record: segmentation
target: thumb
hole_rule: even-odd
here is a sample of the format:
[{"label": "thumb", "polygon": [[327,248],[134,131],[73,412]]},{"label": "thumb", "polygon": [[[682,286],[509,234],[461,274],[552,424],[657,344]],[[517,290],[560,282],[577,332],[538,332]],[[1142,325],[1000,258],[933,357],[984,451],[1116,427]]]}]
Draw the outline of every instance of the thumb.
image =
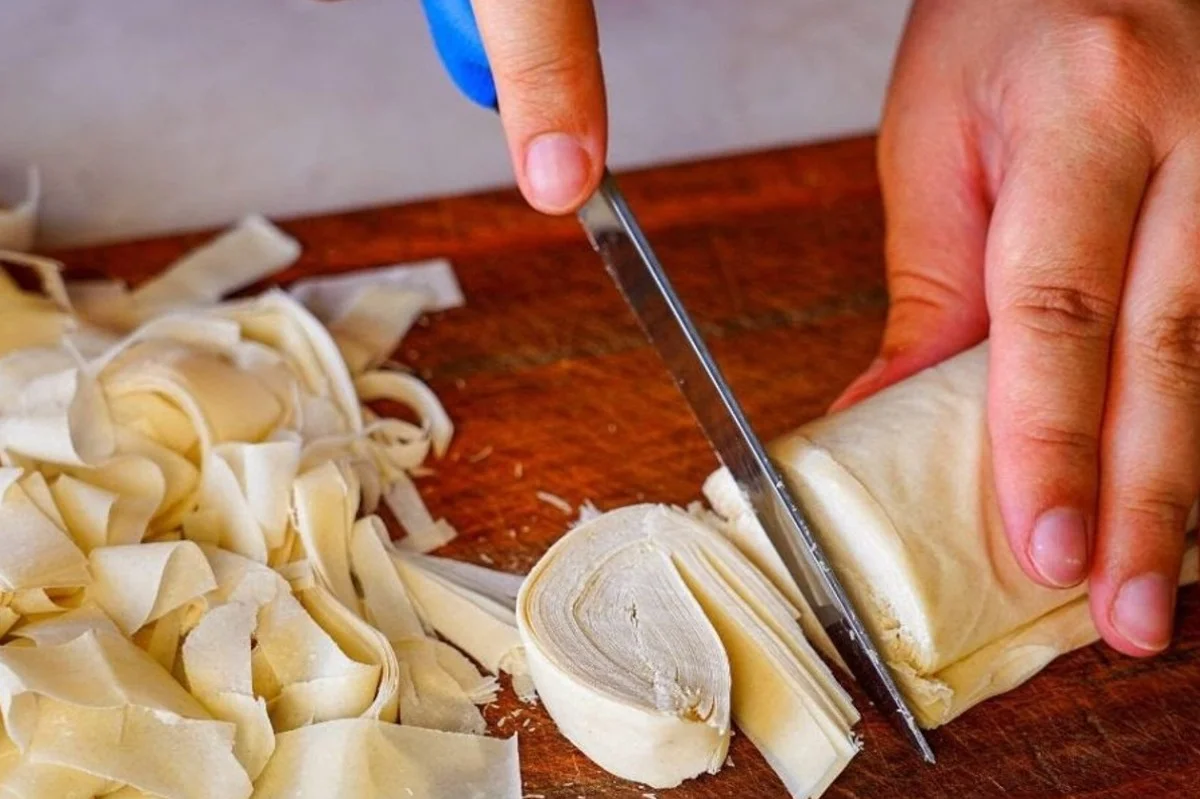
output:
[{"label": "thumb", "polygon": [[927,107],[910,107],[893,99],[889,106],[879,140],[878,157],[886,227],[885,251],[889,307],[883,339],[877,359],[832,403],[831,412],[845,408],[986,338],[987,314],[984,290],[983,266],[989,208],[983,171],[977,167],[976,145],[961,134],[964,126]]},{"label": "thumb", "polygon": [[590,0],[520,0],[471,0],[496,85],[499,108],[518,185],[529,203],[540,211],[557,215],[576,210],[598,186],[605,163],[607,132],[605,98],[594,13]]}]

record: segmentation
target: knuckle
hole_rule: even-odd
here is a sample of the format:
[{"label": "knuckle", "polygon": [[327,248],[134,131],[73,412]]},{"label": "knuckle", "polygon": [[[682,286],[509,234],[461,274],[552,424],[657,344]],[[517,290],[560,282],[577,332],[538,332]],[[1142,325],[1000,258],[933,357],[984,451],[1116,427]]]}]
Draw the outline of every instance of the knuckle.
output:
[{"label": "knuckle", "polygon": [[1149,530],[1176,532],[1182,537],[1193,499],[1190,492],[1184,487],[1163,479],[1143,479],[1125,489],[1120,500],[1121,511],[1138,522],[1136,526]]},{"label": "knuckle", "polygon": [[1087,430],[1060,420],[1049,418],[1045,412],[1036,411],[1022,415],[1017,413],[1016,428],[1028,443],[1065,453],[1073,462],[1092,463],[1099,450],[1098,432]]},{"label": "knuckle", "polygon": [[922,336],[927,333],[922,322],[936,317],[944,311],[944,306],[934,301],[919,295],[897,297],[889,303],[883,345],[884,351],[891,353],[900,352],[920,343]]},{"label": "knuckle", "polygon": [[940,309],[957,307],[968,301],[962,289],[952,281],[943,277],[933,270],[910,269],[898,266],[888,269],[887,278],[893,305],[907,304],[923,307]]},{"label": "knuckle", "polygon": [[1136,326],[1137,330],[1131,337],[1138,372],[1151,381],[1154,388],[1167,395],[1184,397],[1194,402],[1200,393],[1200,300],[1186,309],[1174,310],[1156,314]]},{"label": "knuckle", "polygon": [[1114,327],[1118,308],[1115,301],[1094,291],[1074,286],[1044,283],[1027,285],[1014,290],[1003,310],[1013,323],[1034,333],[1053,338],[1064,337],[1090,343],[1109,342]]},{"label": "knuckle", "polygon": [[935,314],[943,310],[946,305],[926,295],[916,294],[905,294],[893,297],[889,302],[888,313],[889,320],[893,322],[902,322],[928,314]]},{"label": "knuckle", "polygon": [[1141,82],[1144,78],[1147,49],[1146,39],[1138,20],[1130,14],[1116,13],[1099,13],[1077,19],[1062,28],[1063,50],[1067,55],[1069,74],[1100,96],[1123,94],[1128,88]]},{"label": "knuckle", "polygon": [[1154,109],[1154,99],[1161,96],[1164,71],[1155,67],[1162,57],[1157,54],[1145,26],[1133,12],[1090,13],[1067,20],[1046,35],[1041,46],[1033,53],[1020,72],[1022,90],[1013,102],[1030,102],[1030,94],[1047,117],[1068,120],[1076,129],[1081,122],[1101,130],[1126,129],[1144,112]]},{"label": "knuckle", "polygon": [[889,306],[884,346],[886,350],[897,351],[917,343],[920,338],[929,334],[930,323],[950,317],[962,318],[975,304],[964,292],[964,288],[930,270],[915,270],[892,266],[888,271]]},{"label": "knuckle", "polygon": [[524,50],[506,60],[502,67],[496,65],[506,83],[519,90],[534,91],[544,90],[550,87],[575,86],[584,82],[591,73],[596,53],[580,48],[536,47]]}]

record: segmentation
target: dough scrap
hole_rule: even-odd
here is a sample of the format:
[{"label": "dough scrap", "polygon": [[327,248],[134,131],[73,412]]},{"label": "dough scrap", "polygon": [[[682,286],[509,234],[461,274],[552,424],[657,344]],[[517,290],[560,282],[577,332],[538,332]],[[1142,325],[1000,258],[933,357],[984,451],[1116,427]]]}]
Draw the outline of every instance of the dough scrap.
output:
[{"label": "dough scrap", "polygon": [[353,797],[357,799],[390,799],[397,796],[419,799],[522,799],[516,736],[505,740],[442,732],[363,719],[346,719],[311,725],[278,736],[276,753],[257,782],[255,799],[329,799],[333,797]]},{"label": "dough scrap", "polygon": [[300,255],[300,245],[259,215],[250,215],[220,236],[177,261],[159,276],[145,282],[131,293],[131,298],[143,316],[157,315],[168,309],[182,305],[193,306],[215,302],[232,291],[250,284],[294,262]]},{"label": "dough scrap", "polygon": [[24,647],[9,645],[0,648],[0,703],[6,732],[28,762],[56,765],[136,787],[163,797],[196,798],[214,796],[249,797],[251,784],[232,754],[233,730],[230,725],[211,720],[201,706],[160,666],[125,639],[98,626],[64,643]]},{"label": "dough scrap", "polygon": [[25,194],[20,201],[9,207],[0,207],[0,250],[9,250],[24,252],[32,249],[35,239],[38,207],[40,202],[41,188],[40,174],[36,167],[30,166],[27,172]]},{"label": "dough scrap", "polygon": [[23,589],[46,588],[74,588],[86,586],[91,580],[85,557],[54,516],[47,515],[44,507],[35,500],[30,490],[36,483],[24,476],[21,468],[0,468],[0,529],[3,533],[4,546],[0,546],[0,590],[15,592]]},{"label": "dough scrap", "polygon": [[96,548],[89,554],[89,567],[94,580],[88,590],[90,598],[114,621],[124,634],[130,636],[147,624],[199,597],[216,587],[215,579],[201,549],[191,541],[165,541]]}]

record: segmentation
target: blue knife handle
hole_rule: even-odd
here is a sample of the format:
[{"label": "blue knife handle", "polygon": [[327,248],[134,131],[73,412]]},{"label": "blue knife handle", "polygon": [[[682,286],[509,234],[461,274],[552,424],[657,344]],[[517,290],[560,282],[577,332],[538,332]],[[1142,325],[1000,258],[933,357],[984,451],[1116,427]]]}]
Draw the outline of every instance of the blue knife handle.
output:
[{"label": "blue knife handle", "polygon": [[479,30],[475,20],[470,0],[421,0],[438,55],[454,83],[465,96],[478,105],[494,110],[498,107],[495,84]]}]

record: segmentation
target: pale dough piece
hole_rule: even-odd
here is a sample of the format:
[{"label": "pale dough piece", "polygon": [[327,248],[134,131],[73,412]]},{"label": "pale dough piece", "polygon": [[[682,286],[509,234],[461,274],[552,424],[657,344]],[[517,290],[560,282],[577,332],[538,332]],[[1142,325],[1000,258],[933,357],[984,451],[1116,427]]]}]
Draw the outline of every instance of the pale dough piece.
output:
[{"label": "pale dough piece", "polygon": [[292,506],[295,514],[295,526],[316,573],[323,583],[342,604],[350,608],[357,608],[358,600],[351,578],[349,562],[349,544],[359,502],[359,485],[351,470],[341,467],[335,462],[328,462],[301,475],[294,481]]},{"label": "pale dough piece", "polygon": [[359,716],[390,721],[396,717],[399,689],[399,668],[396,655],[384,634],[370,625],[355,611],[340,603],[328,589],[318,580],[307,562],[301,561],[289,565],[289,583],[296,597],[315,622],[331,637],[338,647],[358,664],[370,664],[375,674],[372,697]]},{"label": "pale dough piece", "polygon": [[108,780],[82,771],[51,764],[35,762],[21,756],[20,750],[0,731],[0,798],[5,799],[63,799],[67,797],[92,797],[103,793],[108,785]]},{"label": "pale dough piece", "polygon": [[457,536],[456,529],[443,519],[435,520],[426,507],[414,483],[405,473],[395,474],[390,486],[383,496],[384,502],[405,532],[405,536],[398,541],[398,546],[411,552],[424,553],[432,551],[446,544]]},{"label": "pale dough piece", "polygon": [[378,520],[374,523],[363,520],[354,525],[349,546],[350,562],[363,594],[363,605],[366,619],[391,641],[422,638],[426,636],[426,629],[417,613],[412,601],[389,556],[387,534]]},{"label": "pale dough piece", "polygon": [[231,752],[233,728],[222,722],[173,717],[158,710],[135,706],[112,708],[75,707],[43,698],[40,703],[40,723],[25,757],[34,762],[55,764],[90,773],[120,784],[131,785],[164,799],[206,799],[216,796],[238,799],[251,796],[252,786]]},{"label": "pale dough piece", "polygon": [[72,590],[63,595],[61,588],[56,592],[57,596],[53,596],[45,589],[37,588],[19,590],[12,593],[10,598],[9,607],[24,616],[40,616],[46,614],[57,614],[73,608],[74,596],[79,592]]},{"label": "pale dough piece", "polygon": [[381,399],[396,401],[408,406],[418,415],[431,438],[435,455],[441,457],[446,453],[453,434],[453,425],[441,402],[427,385],[412,375],[396,372],[373,371],[359,376],[355,382],[357,392],[363,403]]},{"label": "pale dough piece", "polygon": [[7,635],[12,629],[21,619],[21,614],[7,603],[11,602],[12,594],[0,594],[0,636]]},{"label": "pale dough piece", "polygon": [[171,307],[186,304],[194,305],[214,302],[229,292],[253,282],[293,262],[300,254],[300,245],[262,217],[252,214],[211,242],[193,251],[166,269],[161,275],[146,282],[131,293],[134,301],[145,313],[160,312]]},{"label": "pale dough piece", "polygon": [[144,626],[133,635],[131,640],[163,667],[167,671],[178,677],[179,656],[182,641],[208,610],[204,597],[197,597],[182,604]]},{"label": "pale dough piece", "polygon": [[39,170],[31,166],[27,173],[25,196],[13,206],[0,209],[0,250],[29,251],[33,246],[35,238],[37,221],[37,212],[40,201],[41,190]]},{"label": "pale dough piece", "polygon": [[383,363],[391,353],[392,348],[411,327],[426,308],[428,300],[424,295],[402,290],[390,290],[384,289],[362,290],[333,320],[325,320],[352,374],[360,374]]},{"label": "pale dough piece", "polygon": [[162,272],[131,291],[123,282],[112,280],[82,281],[71,286],[69,293],[73,306],[82,319],[101,330],[127,331],[146,321],[175,309],[211,305],[223,296],[258,280],[293,262],[299,255],[299,245],[267,220],[257,215],[250,215],[212,241],[191,251],[165,268]]},{"label": "pale dough piece", "polygon": [[516,737],[505,740],[448,733],[366,719],[346,719],[308,726],[277,736],[276,753],[257,782],[254,799],[465,799],[522,799]]},{"label": "pale dough piece", "polygon": [[[74,330],[77,324],[69,312],[71,305],[59,271],[60,264],[53,260],[7,249],[0,243],[0,267],[16,266],[33,271],[41,283],[41,293],[25,291],[11,278],[4,269],[0,268],[0,355],[19,352],[31,348],[56,348],[64,335]],[[0,240],[4,235],[3,212],[0,212]]]},{"label": "pale dough piece", "polygon": [[25,307],[13,308],[0,298],[0,356],[21,351],[26,348],[50,347],[56,345],[71,328],[71,319],[69,315],[48,307],[30,308]]},{"label": "pale dough piece", "polygon": [[268,549],[275,549],[283,544],[288,523],[290,504],[289,488],[298,471],[301,450],[299,441],[295,437],[281,435],[273,440],[253,444],[238,442],[222,444],[214,448],[214,454],[225,462],[236,479],[240,495],[258,526]]},{"label": "pale dough piece", "polygon": [[39,647],[45,647],[68,643],[88,632],[96,632],[107,633],[119,638],[121,632],[106,614],[94,605],[86,605],[64,612],[58,615],[35,620],[25,624],[14,632],[14,636],[27,640]]},{"label": "pale dough piece", "polygon": [[[266,698],[273,722],[281,729],[344,715],[363,715],[389,719],[395,716],[395,666],[373,631],[316,584],[304,561],[287,564],[293,584],[271,568],[230,552],[208,546],[205,550],[217,582],[217,588],[206,597],[212,613],[222,611],[211,620],[205,616],[192,634],[202,636],[194,643],[190,635],[184,647],[184,665],[190,681],[194,671],[200,700],[223,694],[221,705],[245,721],[245,714],[255,715],[248,700],[256,696]],[[257,643],[252,650],[249,637],[237,632],[256,617],[251,633]],[[219,648],[206,647],[204,640],[224,636]],[[251,688],[247,689],[245,668],[248,662]]]},{"label": "pale dough piece", "polygon": [[0,703],[5,729],[26,760],[61,766],[136,787],[170,799],[201,799],[214,796],[237,798],[250,796],[251,784],[232,753],[234,727],[210,719],[201,706],[152,660],[127,641],[103,629],[102,624],[65,643],[32,647],[0,646]]},{"label": "pale dough piece", "polygon": [[464,299],[450,264],[442,259],[375,269],[369,272],[301,280],[291,286],[289,293],[303,304],[328,327],[352,373],[358,375],[383,363],[422,313],[462,306]]},{"label": "pale dough piece", "polygon": [[105,611],[126,635],[130,635],[148,623],[216,588],[215,578],[202,551],[194,542],[180,541],[101,547],[92,550],[89,556],[89,567],[94,579],[88,590],[90,598]]},{"label": "pale dough piece", "polygon": [[257,626],[258,605],[251,602],[231,602],[210,610],[188,636],[181,653],[189,690],[214,717],[237,725],[233,752],[252,781],[260,774],[274,750],[275,739],[265,699],[254,695],[251,656],[251,640]]},{"label": "pale dough piece", "polygon": [[[115,435],[107,403],[94,370],[82,364],[65,367],[54,356],[33,355],[51,368],[44,371],[25,370],[20,379],[10,370],[6,376],[12,381],[1,388],[5,397],[0,404],[0,448],[29,458],[65,465],[93,465],[110,456],[115,451]],[[13,355],[0,368],[11,367]]]},{"label": "pale dough piece", "polygon": [[511,674],[514,690],[523,701],[533,701],[535,694],[516,621],[515,606],[508,606],[445,574],[439,574],[425,568],[429,560],[407,553],[391,552],[392,566],[400,576],[421,618],[441,636],[470,655],[492,674],[497,675],[502,671]]},{"label": "pale dough piece", "polygon": [[272,290],[250,300],[227,302],[213,309],[213,313],[239,323],[243,340],[256,342],[279,353],[299,378],[307,396],[302,396],[303,406],[297,410],[302,422],[299,430],[306,439],[323,435],[362,431],[362,413],[352,378],[334,340],[324,326],[301,305],[283,292]]},{"label": "pale dough piece", "polygon": [[[34,308],[51,308],[66,312],[72,309],[69,293],[61,274],[62,265],[59,261],[42,256],[0,248],[0,263],[5,269],[0,272],[0,304],[8,310],[21,307]],[[23,290],[7,271],[15,267],[30,270],[38,280],[40,292],[30,292]]]},{"label": "pale dough piece", "polygon": [[166,501],[167,484],[161,467],[153,460],[136,455],[118,455],[95,467],[66,467],[50,486],[55,502],[76,542],[87,551],[100,546],[136,544],[144,539],[151,521]]},{"label": "pale dough piece", "polygon": [[465,300],[451,264],[443,259],[433,259],[426,261],[400,264],[388,267],[376,267],[366,271],[301,279],[290,286],[289,293],[327,324],[344,316],[354,301],[365,293],[382,289],[386,293],[401,291],[422,295],[428,310],[439,311],[463,306]]},{"label": "pale dough piece", "polygon": [[291,594],[282,594],[261,609],[256,634],[257,646],[253,649],[252,666],[255,693],[266,698],[272,721],[278,732],[322,720],[359,716],[367,711],[375,700],[380,682],[381,667],[356,660],[346,654]]},{"label": "pale dough piece", "polygon": [[0,590],[11,591],[32,588],[66,587],[70,588],[86,586],[91,580],[86,558],[55,518],[48,516],[29,491],[30,484],[20,479],[22,470],[13,468],[0,468],[0,528],[4,534],[4,546],[0,547]]},{"label": "pale dough piece", "polygon": [[[285,410],[269,384],[253,371],[240,368],[227,357],[163,339],[138,343],[122,357],[113,362],[103,375],[106,393],[114,405],[129,401],[129,396],[158,395],[174,403],[187,418],[196,433],[214,443],[226,441],[260,442],[285,419]],[[180,435],[177,431],[168,439],[159,438],[166,444]]]},{"label": "pale dough piece", "polygon": [[399,716],[402,723],[418,727],[479,735],[486,731],[486,722],[476,706],[494,699],[495,685],[483,678],[468,661],[460,660],[463,656],[447,644],[432,638],[422,637],[392,641],[402,675],[399,684]]},{"label": "pale dough piece", "polygon": [[119,432],[129,436],[137,436],[176,454],[187,454],[197,447],[200,441],[199,432],[190,414],[159,391],[140,391],[134,383],[127,391],[123,389],[121,376],[111,374],[105,381],[113,420],[118,426]]},{"label": "pale dough piece", "polygon": [[[150,532],[161,532],[178,528],[184,514],[188,511],[199,487],[199,471],[190,460],[179,452],[126,428],[117,428],[117,447],[122,454],[146,458],[157,466],[164,484],[162,501],[150,523]],[[96,478],[81,475],[81,479],[99,482]],[[138,501],[142,496],[139,489]]]},{"label": "pale dough piece", "polygon": [[391,560],[385,530],[378,517],[368,517],[355,523],[351,534],[350,557],[354,572],[363,592],[364,616],[385,638],[396,659],[399,713],[402,723],[433,729],[479,734],[486,730],[486,723],[475,705],[494,700],[496,682],[480,674],[473,664],[451,647],[427,634],[428,624],[423,624]]},{"label": "pale dough piece", "polygon": [[450,582],[479,594],[515,612],[517,597],[525,579],[524,575],[498,571],[471,563],[437,556],[410,553],[405,556],[406,560],[425,571],[441,577]]}]

